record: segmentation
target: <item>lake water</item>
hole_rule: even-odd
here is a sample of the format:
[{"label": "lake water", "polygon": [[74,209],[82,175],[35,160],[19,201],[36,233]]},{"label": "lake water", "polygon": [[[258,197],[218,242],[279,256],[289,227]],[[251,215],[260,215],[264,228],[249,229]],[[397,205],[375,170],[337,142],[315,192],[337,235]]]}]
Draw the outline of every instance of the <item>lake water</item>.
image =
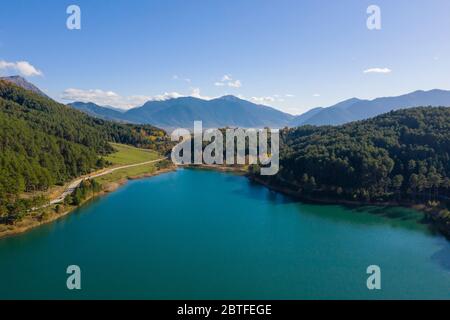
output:
[{"label": "lake water", "polygon": [[[174,172],[147,179],[132,181],[117,191],[93,201],[63,219],[18,236],[0,240],[0,298],[69,298],[229,299],[309,299],[450,298],[450,243],[418,222],[422,215],[412,210],[397,208],[391,209],[369,208],[351,209],[338,206],[303,204],[251,182],[244,177],[231,174],[198,170],[179,170]],[[366,268],[370,265],[381,266],[382,290],[370,292],[366,286]],[[70,292],[66,287],[66,268],[70,265],[80,265],[82,290]]]}]

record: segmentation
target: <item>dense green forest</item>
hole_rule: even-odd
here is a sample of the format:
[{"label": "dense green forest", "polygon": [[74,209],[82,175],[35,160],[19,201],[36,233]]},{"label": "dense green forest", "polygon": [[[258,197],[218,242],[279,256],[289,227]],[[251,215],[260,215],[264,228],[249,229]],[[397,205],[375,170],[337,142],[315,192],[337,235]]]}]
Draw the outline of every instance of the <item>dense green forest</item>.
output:
[{"label": "dense green forest", "polygon": [[11,215],[15,216],[26,207],[32,205],[33,201],[24,200],[19,197],[22,193],[47,190],[51,185],[62,184],[72,178],[91,172],[108,164],[101,157],[113,151],[109,142],[123,143],[145,148],[151,148],[166,154],[170,148],[170,142],[165,132],[152,126],[119,124],[91,117],[83,113],[5,81],[0,81],[0,220],[11,220]]},{"label": "dense green forest", "polygon": [[89,180],[85,180],[81,182],[79,186],[75,189],[73,193],[65,198],[65,204],[77,206],[81,204],[83,200],[85,200],[89,195],[93,195],[101,191],[101,186],[95,179],[91,179]]},{"label": "dense green forest", "polygon": [[421,203],[434,202],[449,203],[450,191],[450,108],[422,107],[395,111],[367,120],[334,127],[330,126],[317,127],[309,126],[281,130],[280,162],[281,166],[278,175],[271,177],[262,177],[267,183],[287,189],[304,196],[314,198],[343,199],[362,202],[416,201]]}]

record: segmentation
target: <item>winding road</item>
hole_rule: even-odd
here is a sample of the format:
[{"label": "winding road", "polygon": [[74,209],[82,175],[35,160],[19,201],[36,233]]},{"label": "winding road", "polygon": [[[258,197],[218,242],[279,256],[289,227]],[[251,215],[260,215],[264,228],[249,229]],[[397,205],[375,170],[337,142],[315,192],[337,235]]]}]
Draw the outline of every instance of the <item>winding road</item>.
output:
[{"label": "winding road", "polygon": [[50,201],[49,205],[58,204],[58,203],[62,203],[67,196],[73,193],[76,188],[80,185],[82,181],[95,178],[106,175],[118,170],[134,167],[153,163],[159,162],[163,160],[166,160],[166,158],[161,158],[159,159],[153,160],[140,163],[127,165],[113,168],[107,170],[99,173],[95,173],[81,178],[79,178],[70,183],[67,188],[60,196],[55,199]]}]

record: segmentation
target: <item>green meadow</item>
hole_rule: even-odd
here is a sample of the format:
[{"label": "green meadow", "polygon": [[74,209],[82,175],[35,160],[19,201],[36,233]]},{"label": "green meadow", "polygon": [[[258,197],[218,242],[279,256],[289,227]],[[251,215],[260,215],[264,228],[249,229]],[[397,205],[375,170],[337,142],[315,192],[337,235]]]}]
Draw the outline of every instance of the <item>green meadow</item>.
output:
[{"label": "green meadow", "polygon": [[123,144],[111,143],[113,147],[117,152],[108,155],[105,159],[112,163],[114,166],[134,164],[145,162],[158,159],[162,157],[161,155],[154,151],[147,149],[142,149]]}]

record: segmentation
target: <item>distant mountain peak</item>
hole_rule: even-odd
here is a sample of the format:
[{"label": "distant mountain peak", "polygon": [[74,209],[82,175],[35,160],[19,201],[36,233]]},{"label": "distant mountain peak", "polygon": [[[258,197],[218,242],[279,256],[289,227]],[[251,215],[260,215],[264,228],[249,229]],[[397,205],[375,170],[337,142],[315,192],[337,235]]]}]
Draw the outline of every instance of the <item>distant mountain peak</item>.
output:
[{"label": "distant mountain peak", "polygon": [[2,80],[9,80],[20,81],[27,82],[27,80],[21,76],[19,75],[15,75],[13,76],[1,77]]},{"label": "distant mountain peak", "polygon": [[3,80],[14,84],[24,89],[31,91],[44,97],[49,98],[49,97],[33,84],[31,83],[21,76],[17,75],[13,75],[15,76],[0,77],[0,80]]},{"label": "distant mountain peak", "polygon": [[233,101],[242,101],[244,100],[233,95],[226,95],[224,96],[223,96],[217,99],[220,99],[218,100]]},{"label": "distant mountain peak", "polygon": [[349,99],[348,99],[343,102],[352,103],[361,101],[361,99],[354,97]]}]

